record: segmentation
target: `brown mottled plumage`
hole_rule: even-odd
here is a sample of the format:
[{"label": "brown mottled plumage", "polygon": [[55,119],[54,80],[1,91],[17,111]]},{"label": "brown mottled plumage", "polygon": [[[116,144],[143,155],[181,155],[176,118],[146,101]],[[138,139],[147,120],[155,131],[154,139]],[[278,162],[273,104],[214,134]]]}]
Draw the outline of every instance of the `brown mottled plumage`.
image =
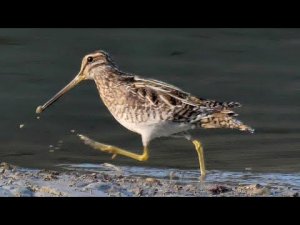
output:
[{"label": "brown mottled plumage", "polygon": [[[157,80],[147,79],[142,79],[137,76],[122,72],[117,68],[107,53],[103,53],[107,56],[107,60],[112,66],[103,71],[100,76],[95,76],[95,80],[101,97],[108,109],[117,116],[127,116],[126,120],[142,122],[150,117],[150,112],[155,113],[154,117],[158,116],[163,120],[168,120],[174,122],[195,124],[197,127],[210,128],[230,128],[253,132],[253,129],[245,125],[233,117],[238,115],[232,111],[233,108],[242,106],[237,102],[220,102],[213,100],[198,98],[187,93],[176,87]],[[135,106],[139,112],[145,115],[144,117],[134,117],[130,112]],[[117,106],[122,104],[123,102],[127,102],[126,106],[116,111]],[[129,118],[127,113],[130,114]],[[166,112],[167,114],[163,116]]]},{"label": "brown mottled plumage", "polygon": [[254,130],[235,118],[237,115],[233,110],[233,108],[242,106],[236,102],[220,102],[213,100],[198,98],[176,87],[157,80],[141,78],[135,75],[120,71],[117,66],[108,54],[103,51],[97,51],[89,54],[83,58],[79,74],[63,89],[41,107],[37,108],[37,112],[41,112],[55,101],[66,92],[83,80],[90,79],[95,81],[101,98],[108,109],[117,121],[125,127],[130,130],[141,134],[144,147],[144,155],[138,155],[113,146],[102,144],[94,141],[80,134],[80,136],[86,143],[97,149],[107,152],[112,153],[115,157],[117,154],[127,156],[142,161],[148,159],[148,151],[147,147],[150,141],[156,138],[164,136],[180,135],[190,140],[192,140],[198,153],[201,172],[204,176],[205,172],[204,161],[201,143],[190,136],[186,131],[197,128],[226,128],[237,129],[243,131],[253,132]]}]

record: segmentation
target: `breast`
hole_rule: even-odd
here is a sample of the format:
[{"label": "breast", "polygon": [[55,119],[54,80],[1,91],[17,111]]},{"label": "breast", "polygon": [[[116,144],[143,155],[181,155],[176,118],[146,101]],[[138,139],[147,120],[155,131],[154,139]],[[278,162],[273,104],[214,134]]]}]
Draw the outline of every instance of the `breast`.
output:
[{"label": "breast", "polygon": [[128,98],[127,94],[123,87],[105,86],[101,85],[101,86],[97,85],[98,90],[101,98],[104,104],[107,108],[113,117],[123,126],[131,131],[139,133],[138,126],[139,123],[138,118],[141,119],[141,114],[137,117],[136,112],[137,109],[133,101],[130,101],[130,98]]},{"label": "breast", "polygon": [[167,119],[170,115],[171,111],[162,110],[163,112],[159,111],[161,110],[157,105],[149,104],[146,98],[143,98],[138,94],[131,92],[126,85],[107,85],[98,88],[100,96],[106,106],[114,118],[123,126],[129,130],[133,132],[138,133],[144,136],[148,136],[150,140],[155,137],[167,136],[171,134],[176,133],[187,130],[187,126],[177,123],[175,124]]},{"label": "breast", "polygon": [[152,130],[152,128],[156,126],[162,122],[160,118],[156,115],[154,111],[150,109],[135,106],[133,105],[128,104],[124,105],[110,105],[109,109],[113,117],[122,125],[126,128],[134,132],[141,134],[145,132],[145,130]]}]

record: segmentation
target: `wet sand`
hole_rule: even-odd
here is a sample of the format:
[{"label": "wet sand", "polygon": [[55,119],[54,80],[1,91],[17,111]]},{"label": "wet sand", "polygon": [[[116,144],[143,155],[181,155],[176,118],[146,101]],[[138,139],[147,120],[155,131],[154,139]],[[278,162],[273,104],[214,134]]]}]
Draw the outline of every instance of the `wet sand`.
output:
[{"label": "wet sand", "polygon": [[127,171],[123,168],[118,167],[111,164],[103,164],[100,169],[96,167],[93,169],[84,169],[84,167],[69,166],[62,170],[55,171],[51,170],[42,170],[22,168],[5,163],[0,163],[0,197],[42,197],[46,196],[57,197],[87,196],[90,197],[107,197],[111,196],[120,197],[199,197],[238,196],[242,197],[247,196],[283,196],[298,197],[300,192],[300,186],[274,183],[251,183],[251,179],[246,182],[241,182],[236,179],[237,183],[226,181],[220,181],[208,179],[208,181],[202,182],[190,179],[182,179],[178,172],[170,172],[168,176],[162,174],[155,176],[146,176],[141,173],[144,169],[136,170],[135,168],[136,176],[130,171],[130,167]]}]

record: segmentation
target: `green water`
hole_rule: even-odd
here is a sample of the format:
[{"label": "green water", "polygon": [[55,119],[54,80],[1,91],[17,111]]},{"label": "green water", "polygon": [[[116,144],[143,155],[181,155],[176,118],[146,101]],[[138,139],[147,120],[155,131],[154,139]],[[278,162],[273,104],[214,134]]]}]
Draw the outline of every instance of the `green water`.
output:
[{"label": "green water", "polygon": [[[99,141],[119,146],[137,152],[141,152],[141,140],[139,136],[125,129],[114,120],[99,98],[95,85],[92,81],[86,81],[74,89],[41,115],[40,120],[36,119],[35,110],[37,106],[43,103],[70,81],[79,70],[81,59],[85,54],[102,48],[110,53],[122,70],[143,76],[169,82],[199,97],[228,101],[238,101],[243,104],[243,108],[237,110],[241,120],[255,128],[257,132],[253,135],[230,130],[197,130],[192,133],[201,139],[205,148],[207,169],[226,171],[243,171],[247,168],[261,172],[300,172],[300,166],[300,47],[300,29],[0,29],[0,122],[1,126],[0,139],[0,160],[22,166],[34,168],[50,168],[58,164],[79,163],[96,163],[112,162],[110,156],[89,148],[81,143],[70,130],[85,134]],[[113,163],[119,165],[140,166],[165,168],[194,169],[198,168],[197,156],[190,142],[179,139],[156,139],[151,144],[151,155],[148,162],[142,163],[120,157],[116,158]],[[56,146],[59,140],[64,141],[59,148],[50,153],[49,145]],[[24,127],[20,130],[19,125],[24,123]]]}]

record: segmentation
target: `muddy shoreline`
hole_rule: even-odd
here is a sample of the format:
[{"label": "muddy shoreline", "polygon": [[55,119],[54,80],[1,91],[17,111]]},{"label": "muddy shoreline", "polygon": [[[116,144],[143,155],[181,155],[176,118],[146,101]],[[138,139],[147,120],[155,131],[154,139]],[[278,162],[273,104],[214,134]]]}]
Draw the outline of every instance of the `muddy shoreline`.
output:
[{"label": "muddy shoreline", "polygon": [[236,183],[221,181],[208,181],[202,182],[194,180],[186,181],[176,178],[176,175],[172,174],[168,177],[159,177],[134,175],[126,173],[120,168],[110,164],[103,165],[107,170],[87,170],[72,168],[63,171],[45,170],[38,170],[22,168],[5,163],[0,163],[0,196],[5,197],[41,197],[45,196],[62,197],[72,196],[103,197],[113,196],[118,197],[201,197],[238,196],[242,197],[251,196],[279,196],[298,197],[300,193],[300,187],[295,186],[281,185],[271,183],[267,184],[254,183],[248,184]]}]

